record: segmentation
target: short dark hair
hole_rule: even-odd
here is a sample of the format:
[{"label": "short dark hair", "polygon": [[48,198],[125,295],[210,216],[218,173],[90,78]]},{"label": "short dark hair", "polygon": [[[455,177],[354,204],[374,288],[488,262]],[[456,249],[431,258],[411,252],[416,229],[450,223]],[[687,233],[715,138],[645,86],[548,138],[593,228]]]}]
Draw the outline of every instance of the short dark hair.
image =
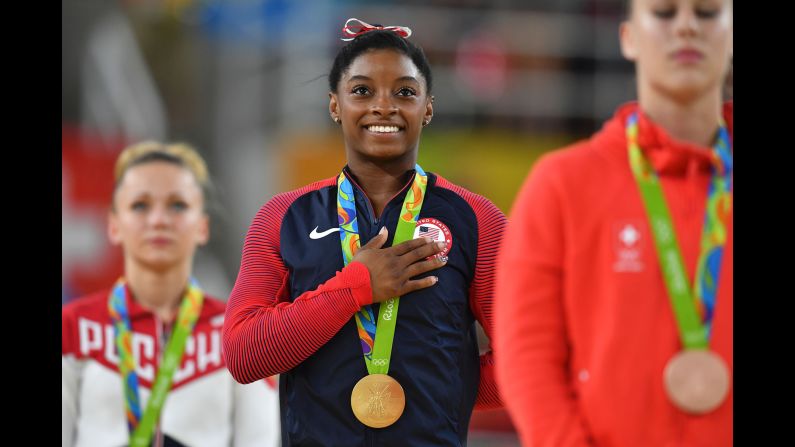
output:
[{"label": "short dark hair", "polygon": [[343,73],[359,55],[369,50],[378,49],[393,49],[404,54],[409,57],[425,79],[428,95],[432,89],[432,76],[429,63],[421,47],[416,45],[392,31],[384,30],[372,30],[358,36],[340,49],[335,58],[330,72],[328,76],[330,91],[336,92],[338,84]]}]

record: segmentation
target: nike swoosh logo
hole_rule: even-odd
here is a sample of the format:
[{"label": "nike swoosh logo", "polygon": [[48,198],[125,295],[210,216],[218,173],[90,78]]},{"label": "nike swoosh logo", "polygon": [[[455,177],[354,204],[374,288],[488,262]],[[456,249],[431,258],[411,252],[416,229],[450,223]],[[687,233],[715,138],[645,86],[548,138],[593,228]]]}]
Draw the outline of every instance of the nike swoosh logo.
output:
[{"label": "nike swoosh logo", "polygon": [[315,227],[309,235],[310,239],[319,239],[324,237],[334,232],[338,232],[340,230],[339,227],[333,228],[331,228],[325,231],[319,233],[317,232],[318,228],[319,227]]}]

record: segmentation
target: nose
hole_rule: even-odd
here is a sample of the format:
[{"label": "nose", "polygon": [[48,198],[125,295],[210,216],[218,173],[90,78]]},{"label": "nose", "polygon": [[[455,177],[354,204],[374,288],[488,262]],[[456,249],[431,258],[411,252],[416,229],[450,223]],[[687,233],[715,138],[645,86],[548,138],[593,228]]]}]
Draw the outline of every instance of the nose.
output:
[{"label": "nose", "polygon": [[683,7],[678,9],[678,13],[675,19],[675,30],[677,34],[682,37],[693,37],[698,33],[699,27],[698,18],[693,8],[687,8]]},{"label": "nose", "polygon": [[397,112],[397,107],[393,101],[392,96],[390,92],[384,92],[374,96],[373,101],[370,108],[372,113],[379,115],[388,115],[393,114]]},{"label": "nose", "polygon": [[166,227],[171,223],[171,217],[165,205],[154,205],[151,209],[147,217],[147,221],[150,226],[157,228]]}]

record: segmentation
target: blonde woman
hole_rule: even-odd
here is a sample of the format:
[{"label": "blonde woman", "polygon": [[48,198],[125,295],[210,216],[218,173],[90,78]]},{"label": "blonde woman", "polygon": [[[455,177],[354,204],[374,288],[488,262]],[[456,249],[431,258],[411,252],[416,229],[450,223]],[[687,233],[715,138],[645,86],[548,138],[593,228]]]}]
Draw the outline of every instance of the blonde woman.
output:
[{"label": "blonde woman", "polygon": [[204,160],[188,145],[145,142],[126,148],[118,158],[115,170],[115,185],[108,222],[108,234],[112,243],[122,246],[125,274],[111,287],[69,302],[62,310],[62,446],[272,446],[279,438],[277,398],[275,388],[262,380],[245,386],[236,383],[226,368],[220,346],[225,303],[203,293],[199,282],[191,274],[195,250],[209,240],[209,217],[205,209],[210,182]]}]

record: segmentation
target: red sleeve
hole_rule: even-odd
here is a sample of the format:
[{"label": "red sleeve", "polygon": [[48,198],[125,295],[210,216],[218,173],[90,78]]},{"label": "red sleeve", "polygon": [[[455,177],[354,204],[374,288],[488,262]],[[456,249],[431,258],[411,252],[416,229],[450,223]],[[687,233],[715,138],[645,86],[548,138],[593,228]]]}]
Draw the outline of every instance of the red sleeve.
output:
[{"label": "red sleeve", "polygon": [[505,237],[510,242],[503,245],[498,259],[495,318],[496,376],[505,404],[517,428],[523,445],[564,447],[588,445],[588,435],[567,377],[568,343],[562,297],[564,240],[560,190],[555,181],[559,169],[548,159],[542,159],[537,164],[521,189],[513,207]]},{"label": "red sleeve", "polygon": [[291,203],[305,193],[332,184],[331,179],[310,185],[294,192],[278,195],[262,207],[252,222],[244,243],[241,264],[237,279],[227,304],[223,329],[223,350],[227,367],[238,382],[248,383],[287,371],[299,364],[333,337],[361,306],[373,303],[369,272],[365,266],[358,262],[351,263],[315,290],[306,292],[290,303],[289,298],[289,276],[280,254],[280,233],[282,219]]},{"label": "red sleeve", "polygon": [[[465,200],[472,208],[475,214],[478,225],[478,239],[477,254],[474,278],[469,290],[469,301],[471,310],[483,328],[486,335],[491,339],[493,327],[493,303],[495,280],[495,263],[505,227],[507,222],[503,213],[491,202],[482,196],[473,193],[453,184],[437,175],[437,185],[453,191]],[[482,410],[498,408],[503,406],[495,379],[493,350],[480,356],[480,378],[475,409]]]},{"label": "red sleeve", "polygon": [[77,350],[76,342],[77,338],[75,324],[74,307],[73,303],[70,303],[62,307],[62,356],[70,354],[76,354]]},{"label": "red sleeve", "polygon": [[83,355],[80,351],[80,346],[79,327],[78,321],[80,316],[90,316],[99,322],[105,314],[107,305],[107,297],[110,290],[106,289],[75,298],[68,303],[62,306],[62,357],[70,354],[79,357]]}]

